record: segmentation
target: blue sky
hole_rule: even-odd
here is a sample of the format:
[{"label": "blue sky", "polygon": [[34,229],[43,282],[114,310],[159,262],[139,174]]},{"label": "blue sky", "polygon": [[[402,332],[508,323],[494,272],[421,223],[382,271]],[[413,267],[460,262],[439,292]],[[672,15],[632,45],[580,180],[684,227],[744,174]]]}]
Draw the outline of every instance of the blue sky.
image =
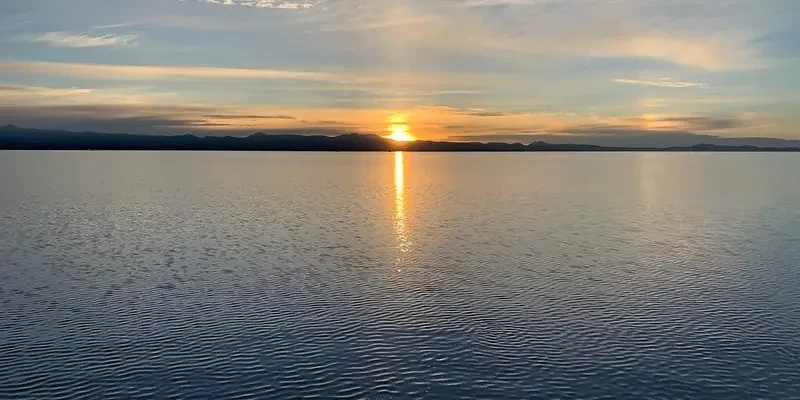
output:
[{"label": "blue sky", "polygon": [[800,2],[793,0],[149,0],[14,0],[0,2],[0,122],[47,128],[87,129],[113,132],[231,134],[295,131],[333,134],[352,131],[386,134],[399,124],[418,138],[466,140],[531,140],[550,138],[567,141],[659,139],[676,141],[715,137],[769,137],[800,140]]}]

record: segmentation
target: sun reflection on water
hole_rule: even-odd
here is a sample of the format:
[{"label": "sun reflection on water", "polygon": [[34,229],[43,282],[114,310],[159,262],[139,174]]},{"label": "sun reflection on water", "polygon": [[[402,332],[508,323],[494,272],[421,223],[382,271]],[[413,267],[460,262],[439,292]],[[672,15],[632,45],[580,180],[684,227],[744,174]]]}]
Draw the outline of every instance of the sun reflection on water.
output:
[{"label": "sun reflection on water", "polygon": [[397,240],[397,249],[402,253],[409,251],[410,243],[408,235],[406,216],[405,191],[404,160],[404,152],[395,152],[394,174],[395,176],[395,201],[394,228]]}]

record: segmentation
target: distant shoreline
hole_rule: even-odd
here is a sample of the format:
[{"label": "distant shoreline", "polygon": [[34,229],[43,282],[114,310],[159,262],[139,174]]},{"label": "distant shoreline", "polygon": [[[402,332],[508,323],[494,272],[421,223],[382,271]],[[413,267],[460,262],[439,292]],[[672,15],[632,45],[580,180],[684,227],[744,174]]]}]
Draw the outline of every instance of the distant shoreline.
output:
[{"label": "distant shoreline", "polygon": [[615,147],[580,144],[559,144],[536,142],[530,144],[514,143],[499,143],[430,141],[398,142],[375,135],[354,133],[337,136],[303,135],[291,134],[269,135],[259,133],[245,137],[180,135],[176,136],[143,135],[32,129],[5,126],[0,128],[0,150],[81,150],[118,151],[302,151],[325,152],[377,152],[398,151],[421,152],[800,152],[800,147],[764,147],[741,145],[698,144],[691,146],[653,147]]}]

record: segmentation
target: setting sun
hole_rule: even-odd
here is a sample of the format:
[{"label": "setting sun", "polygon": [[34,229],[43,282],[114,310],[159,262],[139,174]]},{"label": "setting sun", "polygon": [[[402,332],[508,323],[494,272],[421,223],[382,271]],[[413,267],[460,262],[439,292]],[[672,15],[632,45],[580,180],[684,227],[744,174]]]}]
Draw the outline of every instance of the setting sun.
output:
[{"label": "setting sun", "polygon": [[387,130],[390,134],[386,138],[396,141],[407,142],[417,140],[414,136],[409,133],[409,126],[407,122],[407,115],[396,113],[389,118],[389,126]]},{"label": "setting sun", "polygon": [[405,124],[393,124],[391,127],[391,134],[386,137],[392,140],[406,142],[410,141],[414,141],[415,139],[408,131],[408,126]]}]

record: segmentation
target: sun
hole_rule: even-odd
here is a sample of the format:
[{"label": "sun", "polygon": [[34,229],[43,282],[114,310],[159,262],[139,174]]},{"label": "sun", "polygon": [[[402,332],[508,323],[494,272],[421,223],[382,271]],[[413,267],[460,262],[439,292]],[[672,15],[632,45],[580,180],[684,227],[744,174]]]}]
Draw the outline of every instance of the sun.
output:
[{"label": "sun", "polygon": [[390,126],[389,130],[391,134],[385,137],[395,141],[404,142],[408,142],[416,140],[409,132],[408,125],[403,123],[395,123]]}]

